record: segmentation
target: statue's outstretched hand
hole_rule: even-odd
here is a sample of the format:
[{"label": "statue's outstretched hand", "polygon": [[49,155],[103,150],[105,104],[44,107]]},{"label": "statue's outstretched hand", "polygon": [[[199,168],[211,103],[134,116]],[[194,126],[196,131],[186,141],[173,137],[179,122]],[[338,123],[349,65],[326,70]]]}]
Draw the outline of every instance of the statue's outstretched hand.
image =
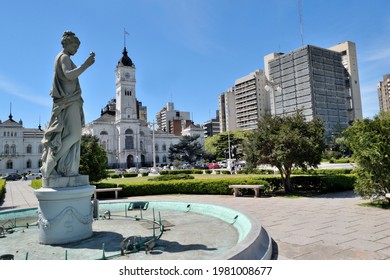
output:
[{"label": "statue's outstretched hand", "polygon": [[88,67],[92,65],[95,61],[95,53],[93,52],[91,52],[89,56],[84,63],[86,67]]}]

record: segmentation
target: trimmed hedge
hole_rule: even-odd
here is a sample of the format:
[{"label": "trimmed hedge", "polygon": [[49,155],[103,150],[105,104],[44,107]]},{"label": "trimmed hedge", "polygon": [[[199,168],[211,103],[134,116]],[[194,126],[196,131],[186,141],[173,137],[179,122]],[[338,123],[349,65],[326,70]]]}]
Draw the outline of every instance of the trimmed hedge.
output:
[{"label": "trimmed hedge", "polygon": [[169,175],[186,174],[203,174],[203,170],[195,169],[184,169],[182,170],[162,170],[158,173],[161,175]]},{"label": "trimmed hedge", "polygon": [[[282,181],[280,175],[267,175],[260,177],[236,178],[232,176],[231,178],[211,179],[199,179],[181,180],[159,181],[135,182],[130,182],[125,184],[107,183],[102,183],[96,184],[96,188],[104,188],[121,187],[124,189],[117,194],[121,197],[169,194],[192,194],[225,195],[230,195],[234,192],[228,186],[234,184],[238,185],[240,184],[244,185],[259,184],[265,185],[265,191],[272,193],[268,190],[278,190],[282,189]],[[320,193],[324,193],[353,190],[356,179],[355,174],[341,174],[339,175],[295,175],[291,177],[291,182],[294,189],[298,194],[301,191],[310,191]],[[42,185],[42,179],[32,180],[32,188],[39,189]],[[244,195],[251,195],[253,190],[242,189]],[[110,193],[100,193],[100,197],[109,197]],[[0,184],[0,195],[2,188]]]},{"label": "trimmed hedge", "polygon": [[351,174],[353,170],[354,169],[348,168],[337,168],[335,169],[309,169],[305,171],[304,171],[301,169],[294,169],[292,170],[292,174],[300,175],[304,174],[311,175],[334,175],[347,174]]},{"label": "trimmed hedge", "polygon": [[[340,174],[338,175],[306,175],[308,176],[300,175],[291,177],[291,183],[293,188],[296,192],[303,191],[315,191],[323,193],[343,191],[349,190],[353,190],[356,179],[356,176],[353,174]],[[269,176],[262,178],[265,180],[271,185],[273,189],[282,189],[282,181],[279,175]]]},{"label": "trimmed hedge", "polygon": [[153,181],[124,184],[117,184],[124,189],[118,194],[123,197],[134,196],[152,195],[169,194],[188,194],[231,195],[234,191],[227,186],[234,184],[262,184],[269,188],[269,183],[259,178],[231,178],[227,179],[212,179],[204,180],[200,179],[186,180],[176,180],[152,182]]}]

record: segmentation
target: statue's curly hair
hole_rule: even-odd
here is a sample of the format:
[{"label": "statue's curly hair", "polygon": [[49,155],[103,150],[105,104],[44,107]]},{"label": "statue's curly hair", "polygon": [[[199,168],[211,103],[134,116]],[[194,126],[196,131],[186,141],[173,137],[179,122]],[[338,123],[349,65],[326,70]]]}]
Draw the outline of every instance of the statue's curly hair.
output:
[{"label": "statue's curly hair", "polygon": [[78,38],[75,34],[74,32],[70,31],[64,31],[64,34],[63,32],[61,43],[63,47],[68,44],[74,40],[76,40],[80,45],[80,40]]}]

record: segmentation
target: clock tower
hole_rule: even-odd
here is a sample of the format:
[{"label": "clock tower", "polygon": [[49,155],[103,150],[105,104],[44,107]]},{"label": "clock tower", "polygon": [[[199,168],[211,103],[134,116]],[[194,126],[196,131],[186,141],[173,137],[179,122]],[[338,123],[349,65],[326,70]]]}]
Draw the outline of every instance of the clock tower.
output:
[{"label": "clock tower", "polygon": [[123,56],[118,62],[116,69],[116,122],[121,121],[133,121],[138,119],[137,109],[136,88],[135,70],[135,66],[132,61],[128,56],[126,46],[122,52]]}]

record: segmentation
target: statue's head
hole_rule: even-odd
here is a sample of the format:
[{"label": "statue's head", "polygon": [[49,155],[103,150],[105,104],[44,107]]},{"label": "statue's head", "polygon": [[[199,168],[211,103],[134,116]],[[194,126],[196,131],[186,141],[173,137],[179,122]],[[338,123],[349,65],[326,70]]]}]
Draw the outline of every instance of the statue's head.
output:
[{"label": "statue's head", "polygon": [[79,44],[77,45],[80,45],[80,41],[76,35],[71,31],[65,31],[62,36],[62,38],[61,43],[64,48],[69,44],[75,42]]}]

